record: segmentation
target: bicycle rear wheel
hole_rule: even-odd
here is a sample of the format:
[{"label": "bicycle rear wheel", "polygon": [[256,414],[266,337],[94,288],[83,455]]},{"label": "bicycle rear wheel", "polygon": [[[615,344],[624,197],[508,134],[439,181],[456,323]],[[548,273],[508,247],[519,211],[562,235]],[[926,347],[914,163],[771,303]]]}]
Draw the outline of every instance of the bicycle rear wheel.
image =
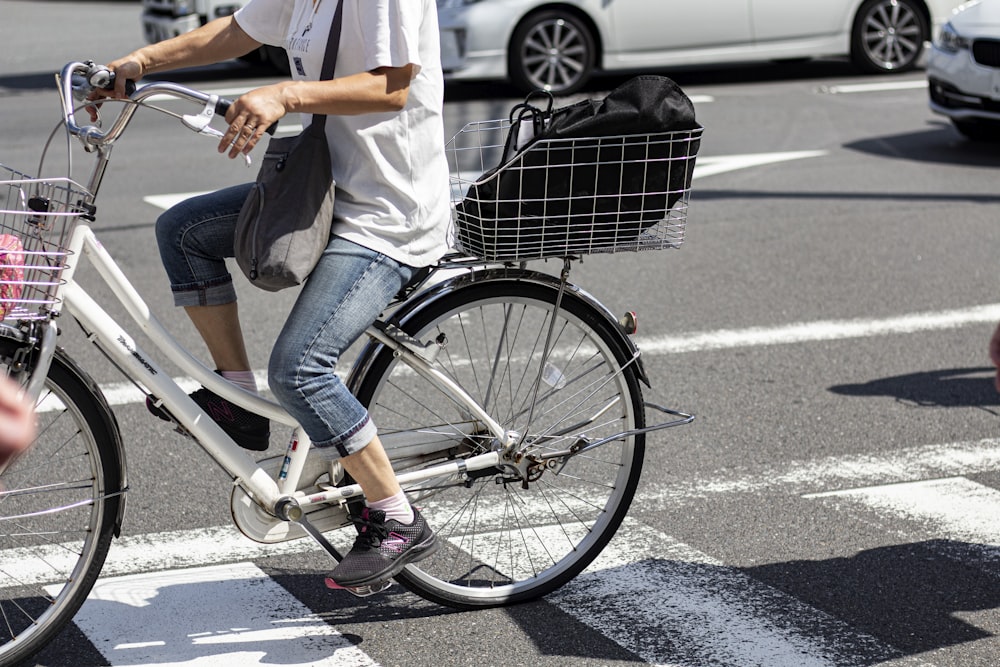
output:
[{"label": "bicycle rear wheel", "polygon": [[[0,665],[14,665],[40,650],[62,630],[84,602],[102,567],[117,524],[121,503],[120,438],[117,424],[94,384],[61,350],[55,356],[37,407],[38,436],[33,446],[0,473]],[[0,339],[0,373],[18,380],[24,379],[10,372],[11,357],[21,344]]]},{"label": "bicycle rear wheel", "polygon": [[[555,310],[557,287],[536,281],[496,280],[472,283],[448,293],[403,319],[400,328],[425,341],[444,333],[449,340],[433,364],[472,395],[501,425],[520,434],[533,452],[558,451],[644,426],[644,414],[636,360],[607,315],[571,291],[565,291],[559,311]],[[644,452],[644,436],[621,437],[585,453],[558,460],[524,480],[501,468],[407,486],[410,501],[422,508],[443,546],[435,556],[406,567],[396,579],[422,597],[456,608],[476,608],[525,602],[551,592],[582,571],[601,551],[619,527],[638,485]],[[393,356],[390,350],[382,349],[368,366],[357,393],[370,412],[397,471],[464,458],[490,450],[491,438],[476,427],[459,404]],[[552,319],[556,318],[547,359],[541,358]],[[414,432],[418,434],[419,454],[414,453]]]}]

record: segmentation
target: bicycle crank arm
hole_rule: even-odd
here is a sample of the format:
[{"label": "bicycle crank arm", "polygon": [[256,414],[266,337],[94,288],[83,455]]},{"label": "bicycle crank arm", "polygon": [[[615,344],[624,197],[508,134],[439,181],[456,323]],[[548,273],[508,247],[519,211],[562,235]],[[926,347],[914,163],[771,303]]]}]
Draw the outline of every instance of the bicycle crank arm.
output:
[{"label": "bicycle crank arm", "polygon": [[[338,590],[345,590],[358,597],[364,598],[387,590],[392,584],[391,578],[386,580],[369,585],[353,587],[341,586],[327,576],[326,581],[327,588]],[[336,550],[321,532],[306,519],[304,513],[297,519],[291,519],[296,523],[325,551],[336,560],[340,560]]]}]

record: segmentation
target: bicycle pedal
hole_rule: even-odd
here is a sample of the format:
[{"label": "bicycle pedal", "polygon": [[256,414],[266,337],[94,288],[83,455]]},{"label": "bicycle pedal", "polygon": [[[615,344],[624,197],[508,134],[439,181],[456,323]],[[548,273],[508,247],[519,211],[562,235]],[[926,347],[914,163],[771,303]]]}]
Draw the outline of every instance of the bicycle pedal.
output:
[{"label": "bicycle pedal", "polygon": [[327,587],[333,590],[344,590],[360,598],[365,598],[382,592],[391,587],[392,583],[391,579],[364,586],[350,587],[341,586],[332,579],[328,577],[325,581]]}]

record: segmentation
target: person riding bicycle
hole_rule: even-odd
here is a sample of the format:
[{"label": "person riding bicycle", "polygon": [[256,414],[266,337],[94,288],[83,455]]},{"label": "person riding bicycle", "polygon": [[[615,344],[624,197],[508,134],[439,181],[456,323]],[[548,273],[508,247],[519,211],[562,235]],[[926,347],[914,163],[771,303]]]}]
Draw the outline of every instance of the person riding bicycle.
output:
[{"label": "person riding bicycle", "polygon": [[[233,16],[217,19],[190,33],[144,47],[107,65],[117,74],[114,97],[125,98],[125,83],[155,72],[214,63],[241,56],[269,43],[287,49],[293,79],[251,90],[237,99],[225,116],[229,126],[217,149],[232,158],[251,152],[269,126],[290,112],[327,114],[326,131],[337,189],[332,236],[319,262],[298,297],[271,354],[268,369],[269,385],[280,404],[293,416],[324,455],[338,460],[364,491],[367,500],[354,546],[327,578],[328,587],[363,587],[390,579],[408,563],[429,555],[438,547],[432,530],[402,492],[370,417],[333,371],[341,355],[367,328],[420,267],[430,265],[446,253],[450,214],[448,169],[444,151],[443,87],[435,0],[343,0],[343,27],[334,79],[318,80],[337,0],[251,0]],[[234,287],[224,259],[233,256],[236,217],[252,185],[248,183],[190,199],[161,214],[156,226],[157,240],[177,306],[183,306],[203,339],[221,376],[249,390],[257,391],[241,330]],[[240,446],[259,451],[268,447],[269,422],[202,388],[191,396]],[[146,405],[161,418],[170,418],[150,402]]]}]

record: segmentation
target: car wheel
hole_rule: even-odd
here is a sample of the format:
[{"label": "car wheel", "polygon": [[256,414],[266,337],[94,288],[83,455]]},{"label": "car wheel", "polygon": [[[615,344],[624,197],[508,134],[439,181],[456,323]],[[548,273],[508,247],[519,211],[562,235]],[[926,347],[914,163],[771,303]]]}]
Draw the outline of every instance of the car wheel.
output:
[{"label": "car wheel", "polygon": [[914,68],[930,35],[928,22],[917,0],[868,0],[860,8],[854,22],[852,37],[851,58],[856,66],[866,72],[875,73],[903,72]]},{"label": "car wheel", "polygon": [[953,119],[952,122],[955,127],[962,135],[971,140],[995,143],[1000,141],[1000,123],[986,120],[981,121],[973,120],[957,120]]},{"label": "car wheel", "polygon": [[573,14],[557,10],[547,10],[529,16],[518,26],[513,35],[509,50],[509,75],[512,83],[526,93],[540,89],[546,90],[554,94],[568,94],[578,90],[591,78],[596,62],[596,48],[594,38],[588,26]]}]

